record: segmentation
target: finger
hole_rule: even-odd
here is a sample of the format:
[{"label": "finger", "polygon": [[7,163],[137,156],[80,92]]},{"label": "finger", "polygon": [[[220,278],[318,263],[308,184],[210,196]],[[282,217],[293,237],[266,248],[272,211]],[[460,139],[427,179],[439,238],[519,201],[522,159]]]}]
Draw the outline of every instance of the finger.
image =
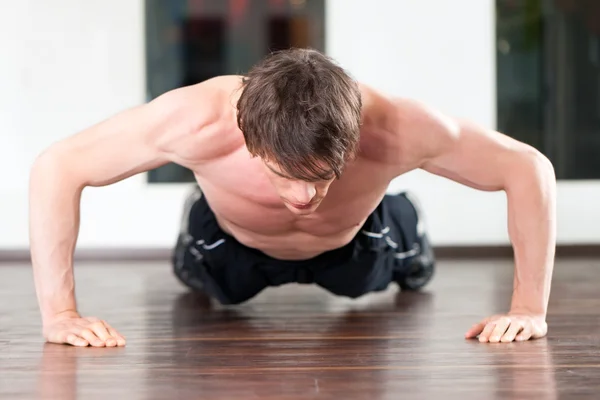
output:
[{"label": "finger", "polygon": [[532,335],[532,326],[530,322],[529,322],[525,324],[521,333],[517,335],[516,340],[519,341],[525,341],[530,339]]},{"label": "finger", "polygon": [[489,322],[485,327],[483,331],[479,336],[479,341],[483,343],[488,341],[495,327],[495,322]]},{"label": "finger", "polygon": [[532,323],[532,338],[534,339],[538,339],[543,337],[547,335],[548,329],[547,323],[545,321],[541,323],[536,323],[534,320]]},{"label": "finger", "polygon": [[[118,345],[119,339],[111,334],[109,330],[113,328],[106,322],[95,317],[89,317],[84,320],[86,320],[94,325],[99,327],[100,332],[94,331],[98,337],[105,341],[106,346],[113,347]],[[99,324],[103,325],[102,328]]]},{"label": "finger", "polygon": [[98,321],[88,326],[88,329],[92,330],[97,337],[101,340],[107,345],[116,346],[116,339],[112,338],[105,325],[103,321]]},{"label": "finger", "polygon": [[78,327],[76,331],[77,335],[88,341],[91,346],[96,347],[103,347],[105,346],[105,342],[96,336],[96,334],[90,329],[86,328]]},{"label": "finger", "polygon": [[88,342],[69,331],[63,330],[56,332],[51,332],[46,339],[48,343],[63,344],[70,344],[74,346],[84,347],[89,345]]},{"label": "finger", "polygon": [[117,332],[110,324],[105,321],[102,321],[111,336],[115,339],[116,343],[116,345],[120,346],[124,346],[126,344],[126,340],[124,336]]},{"label": "finger", "polygon": [[124,337],[117,332],[114,328],[110,327],[108,327],[108,330],[112,337],[115,338],[116,342],[117,342],[117,346],[121,347],[126,345],[126,341]]},{"label": "finger", "polygon": [[482,332],[486,324],[486,322],[481,322],[474,325],[469,329],[465,335],[465,338],[470,339],[470,338],[474,338]]},{"label": "finger", "polygon": [[504,343],[512,342],[516,339],[515,338],[523,328],[523,324],[520,322],[516,321],[512,321],[508,329],[504,335],[501,340]]},{"label": "finger", "polygon": [[87,347],[89,344],[89,342],[81,337],[73,333],[71,333],[65,332],[64,336],[64,340],[61,340],[61,344],[62,343],[70,344],[77,347]]},{"label": "finger", "polygon": [[512,321],[508,318],[502,318],[497,321],[496,320],[496,325],[491,335],[490,336],[489,341],[492,343],[498,343],[506,332],[508,328]]}]

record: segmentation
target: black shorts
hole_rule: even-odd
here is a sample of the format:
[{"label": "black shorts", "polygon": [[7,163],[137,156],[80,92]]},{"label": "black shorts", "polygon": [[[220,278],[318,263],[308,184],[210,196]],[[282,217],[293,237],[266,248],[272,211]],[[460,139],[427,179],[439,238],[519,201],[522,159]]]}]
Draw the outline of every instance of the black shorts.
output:
[{"label": "black shorts", "polygon": [[433,273],[433,255],[426,236],[420,227],[419,213],[406,194],[386,195],[378,206],[370,215],[356,236],[345,246],[324,253],[311,259],[298,261],[286,261],[275,259],[258,250],[245,246],[222,230],[199,188],[187,201],[183,215],[181,229],[172,260],[176,276],[190,288],[203,291],[223,304],[237,304],[247,301],[268,287],[275,287],[290,283],[317,284],[335,295],[356,298],[368,293],[385,290],[393,281],[409,289],[419,289],[429,281]]}]

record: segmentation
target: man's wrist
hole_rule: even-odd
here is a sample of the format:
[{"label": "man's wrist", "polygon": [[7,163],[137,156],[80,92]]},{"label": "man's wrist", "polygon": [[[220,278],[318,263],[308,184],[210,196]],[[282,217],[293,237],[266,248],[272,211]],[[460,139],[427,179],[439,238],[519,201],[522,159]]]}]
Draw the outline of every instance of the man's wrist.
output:
[{"label": "man's wrist", "polygon": [[547,313],[547,309],[543,306],[538,304],[534,304],[537,302],[528,302],[518,299],[513,298],[513,300],[510,309],[510,314],[529,315],[544,317],[545,318]]},{"label": "man's wrist", "polygon": [[544,318],[546,318],[546,312],[542,311],[529,309],[525,308],[511,308],[509,312],[509,315],[526,315]]},{"label": "man's wrist", "polygon": [[549,289],[546,285],[542,286],[537,282],[538,278],[528,280],[531,282],[516,281],[513,290],[511,302],[511,313],[518,313],[545,317],[547,313]]},{"label": "man's wrist", "polygon": [[55,313],[49,313],[44,315],[42,319],[44,326],[50,324],[59,320],[74,318],[80,318],[80,314],[74,309],[68,309]]}]

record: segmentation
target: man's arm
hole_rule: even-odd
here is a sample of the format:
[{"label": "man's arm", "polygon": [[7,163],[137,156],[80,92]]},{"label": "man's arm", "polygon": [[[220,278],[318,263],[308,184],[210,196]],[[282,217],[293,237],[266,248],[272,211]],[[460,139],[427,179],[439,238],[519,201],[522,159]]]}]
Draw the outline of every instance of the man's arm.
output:
[{"label": "man's arm", "polygon": [[471,122],[452,119],[415,102],[397,101],[396,110],[400,115],[397,126],[402,137],[417,137],[422,154],[421,168],[434,174],[442,176],[476,189],[488,191],[506,191],[508,207],[508,230],[515,254],[514,287],[510,312],[506,315],[488,318],[472,327],[465,335],[470,338],[479,335],[479,341],[486,342],[523,340],[545,336],[548,330],[545,320],[550,292],[554,260],[556,235],[556,181],[553,167],[547,158],[534,148],[493,130],[486,129]]},{"label": "man's arm", "polygon": [[101,186],[108,185],[167,163],[171,157],[166,149],[174,142],[183,140],[198,128],[197,110],[190,112],[184,91],[175,91],[164,95],[150,103],[127,110],[76,135],[54,144],[39,156],[31,169],[30,180],[30,246],[36,289],[44,327],[44,335],[47,341],[84,346],[125,345],[124,338],[107,324],[95,318],[80,318],[77,309],[74,291],[73,256],[79,229],[81,191],[87,186]]}]

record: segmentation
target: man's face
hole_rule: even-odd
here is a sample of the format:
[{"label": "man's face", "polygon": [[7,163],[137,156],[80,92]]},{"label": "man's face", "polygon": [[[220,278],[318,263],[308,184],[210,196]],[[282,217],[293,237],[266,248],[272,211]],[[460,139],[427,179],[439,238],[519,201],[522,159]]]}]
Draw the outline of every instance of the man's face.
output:
[{"label": "man's face", "polygon": [[330,179],[310,182],[299,180],[289,177],[276,165],[263,160],[263,162],[266,167],[266,173],[286,207],[295,214],[300,215],[306,215],[315,211],[318,207],[326,195],[330,185],[336,177],[332,171]]}]

